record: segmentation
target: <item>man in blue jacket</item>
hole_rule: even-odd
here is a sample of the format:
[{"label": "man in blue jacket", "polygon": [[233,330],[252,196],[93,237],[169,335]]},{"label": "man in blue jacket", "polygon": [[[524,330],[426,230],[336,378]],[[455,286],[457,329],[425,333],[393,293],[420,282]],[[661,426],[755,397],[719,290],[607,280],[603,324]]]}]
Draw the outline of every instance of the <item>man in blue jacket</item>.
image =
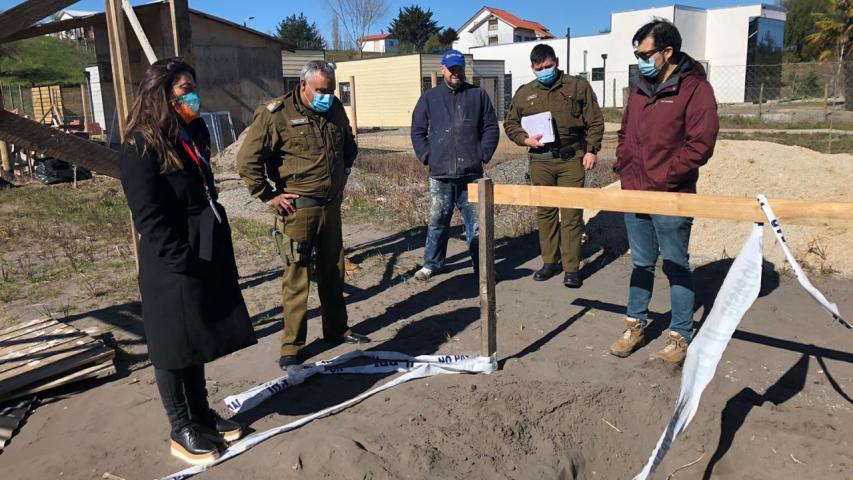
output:
[{"label": "man in blue jacket", "polygon": [[467,185],[483,176],[483,165],[490,160],[496,149],[499,139],[499,129],[496,114],[490,99],[484,90],[465,82],[465,59],[461,52],[449,49],[442,58],[441,69],[443,80],[439,85],[423,93],[414,109],[412,117],[411,138],[417,158],[429,167],[430,214],[423,267],[414,275],[418,280],[426,281],[444,266],[450,227],[454,206],[459,209],[465,225],[466,238],[475,271],[478,265],[478,222],[476,206],[468,202]]}]

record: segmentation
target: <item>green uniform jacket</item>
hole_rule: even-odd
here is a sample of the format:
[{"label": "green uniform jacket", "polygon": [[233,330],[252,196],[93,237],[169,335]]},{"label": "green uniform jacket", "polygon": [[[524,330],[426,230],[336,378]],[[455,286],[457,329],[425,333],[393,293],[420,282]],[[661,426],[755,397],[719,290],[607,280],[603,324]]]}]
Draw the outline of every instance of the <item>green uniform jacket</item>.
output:
[{"label": "green uniform jacket", "polygon": [[561,73],[560,78],[549,87],[541,84],[536,80],[522,86],[516,91],[504,124],[505,133],[512,141],[521,146],[525,146],[524,141],[529,137],[521,125],[521,117],[550,111],[556,124],[555,133],[556,141],[545,146],[550,149],[559,149],[563,147],[573,147],[578,153],[589,152],[597,153],[600,149],[604,131],[604,120],[591,87],[586,80]]},{"label": "green uniform jacket", "polygon": [[237,157],[238,173],[253,196],[265,202],[283,192],[298,194],[302,196],[335,199],[340,198],[346,183],[347,173],[357,155],[357,148],[347,116],[341,103],[336,97],[328,113],[320,114],[302,105],[298,88],[258,108]]}]

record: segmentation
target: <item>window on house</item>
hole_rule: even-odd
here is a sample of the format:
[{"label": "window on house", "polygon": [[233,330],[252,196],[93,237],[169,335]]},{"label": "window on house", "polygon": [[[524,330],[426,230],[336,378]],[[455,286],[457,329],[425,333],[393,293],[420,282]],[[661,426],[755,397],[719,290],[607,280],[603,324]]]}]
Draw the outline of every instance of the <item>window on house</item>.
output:
[{"label": "window on house", "polygon": [[339,84],[340,94],[340,100],[344,106],[351,106],[351,86],[349,82],[342,82]]},{"label": "window on house", "polygon": [[515,35],[514,37],[514,41],[516,42],[520,42],[522,41],[522,37],[518,35]]},{"label": "window on house", "polygon": [[592,76],[591,81],[603,81],[605,78],[605,73],[604,68],[600,67],[595,67],[597,68],[592,68],[591,73]]},{"label": "window on house", "polygon": [[429,76],[423,76],[422,79],[422,89],[421,87],[422,92],[424,92],[432,88],[432,84],[431,77]]},{"label": "window on house", "polygon": [[493,31],[499,30],[498,29],[498,20],[496,19],[490,19],[488,23],[488,30]]},{"label": "window on house", "polygon": [[488,39],[488,43],[489,45],[493,45],[498,44],[498,37],[496,36],[490,36]]}]

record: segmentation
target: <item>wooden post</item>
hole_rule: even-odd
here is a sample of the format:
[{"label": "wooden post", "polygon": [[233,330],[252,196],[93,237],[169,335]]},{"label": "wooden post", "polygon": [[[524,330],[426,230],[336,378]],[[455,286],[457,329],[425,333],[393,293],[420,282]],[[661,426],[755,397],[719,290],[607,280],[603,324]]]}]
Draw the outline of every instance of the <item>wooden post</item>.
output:
[{"label": "wooden post", "polygon": [[759,120],[762,120],[763,95],[764,91],[764,84],[763,81],[760,85],[759,98],[759,103],[758,101],[759,109]]},{"label": "wooden post", "polygon": [[481,315],[481,355],[490,356],[496,353],[496,307],[495,284],[494,239],[494,185],[492,179],[484,178],[477,181],[478,211],[480,225],[479,238],[479,276]]},{"label": "wooden post", "polygon": [[129,0],[122,0],[122,8],[144,52],[149,63],[152,64],[156,62],[157,58],[145,33],[131,5]]},{"label": "wooden post", "polygon": [[169,2],[175,52],[175,56],[183,57],[185,62],[192,65],[194,60],[193,56],[192,37],[188,8],[188,0],[170,0]]},{"label": "wooden post", "polygon": [[20,113],[22,116],[26,115],[25,108],[24,110],[23,90],[21,85],[19,83],[18,88],[19,94],[19,98],[21,105],[21,109]]},{"label": "wooden post", "polygon": [[824,121],[828,123],[829,117],[829,113],[828,109],[829,105],[828,97],[829,85],[828,83],[825,83],[824,96]]},{"label": "wooden post", "polygon": [[[7,142],[0,140],[0,167],[2,167],[2,171],[0,171],[0,174],[12,173],[12,169]],[[0,111],[5,111],[3,100],[3,96],[0,94]]]},{"label": "wooden post", "polygon": [[[106,20],[109,39],[111,61],[113,72],[113,78],[120,140],[124,140],[126,124],[132,100],[132,82],[129,65],[123,12],[120,0],[106,0]],[[131,236],[137,273],[139,270],[139,235],[132,220],[132,216],[129,212]]]},{"label": "wooden post", "polygon": [[89,104],[87,100],[86,89],[86,83],[81,83],[80,87],[83,112],[83,131],[88,133],[88,126],[90,121]]},{"label": "wooden post", "polygon": [[437,86],[437,74],[436,72],[432,72],[430,75],[431,83],[431,87],[434,88]]},{"label": "wooden post", "polygon": [[355,89],[355,79],[354,75],[349,77],[350,89],[351,117],[351,126],[354,136],[357,141],[358,133],[358,128],[357,113]]}]

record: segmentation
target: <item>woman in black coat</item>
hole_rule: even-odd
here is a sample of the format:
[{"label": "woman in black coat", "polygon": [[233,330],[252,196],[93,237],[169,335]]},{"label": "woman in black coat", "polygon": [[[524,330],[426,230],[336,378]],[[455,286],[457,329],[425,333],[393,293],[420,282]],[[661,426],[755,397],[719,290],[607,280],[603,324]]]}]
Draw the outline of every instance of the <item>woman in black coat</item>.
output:
[{"label": "woman in black coat", "polygon": [[198,115],[200,103],[195,90],[195,71],[178,58],[155,62],[145,73],[129,116],[125,140],[120,153],[121,182],[139,235],[139,282],[147,344],[158,387],[171,427],[171,454],[195,464],[211,461],[219,455],[215,443],[236,440],[243,434],[239,424],[222,418],[208,406],[203,364],[256,343],[256,337],[239,287],[230,229],[224,209],[218,204],[212,171],[208,162],[210,148],[207,127]]}]

